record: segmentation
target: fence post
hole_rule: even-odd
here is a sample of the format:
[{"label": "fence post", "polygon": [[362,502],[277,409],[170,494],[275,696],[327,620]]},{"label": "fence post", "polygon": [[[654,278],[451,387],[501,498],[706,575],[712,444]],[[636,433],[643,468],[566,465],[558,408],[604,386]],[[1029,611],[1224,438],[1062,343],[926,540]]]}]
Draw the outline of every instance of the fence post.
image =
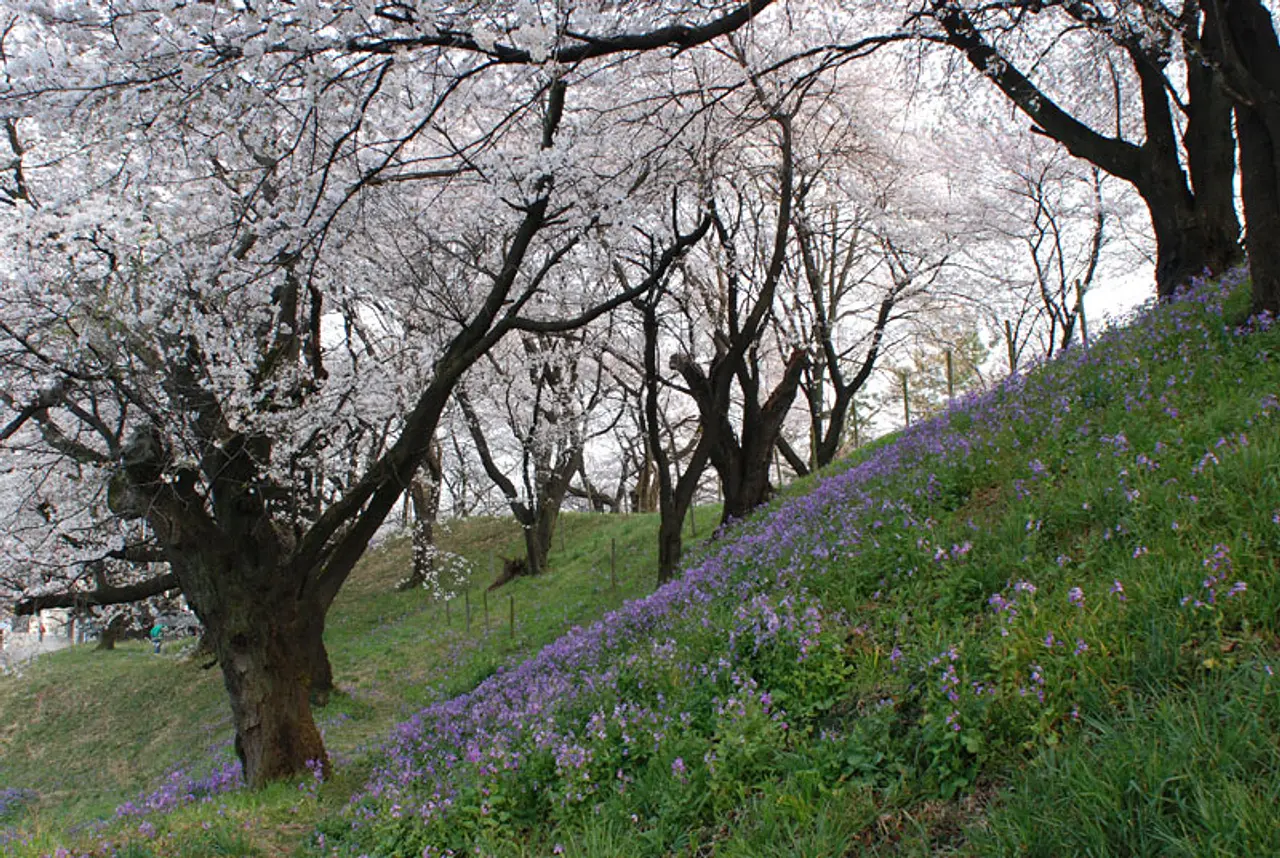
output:
[{"label": "fence post", "polygon": [[509,614],[510,634],[510,638],[514,639],[514,625],[515,619],[514,596],[509,594]]},{"label": "fence post", "polygon": [[950,405],[954,398],[953,354],[951,349],[947,349],[945,353],[946,375],[948,403]]},{"label": "fence post", "polygon": [[1016,354],[1016,350],[1011,322],[1006,318],[1004,325],[1008,355],[1009,369],[1010,374],[1016,372],[1017,365]]},{"label": "fence post", "polygon": [[487,601],[488,588],[482,591],[483,608],[484,616],[484,626],[485,634],[487,635],[490,625],[489,618],[489,611]]},{"label": "fence post", "polygon": [[471,626],[471,612],[469,598],[469,588],[464,591],[465,614],[466,626],[466,630],[469,634]]},{"label": "fence post", "polygon": [[901,386],[903,398],[905,424],[908,428],[911,424],[911,418],[909,402],[908,371],[904,370],[899,371],[901,382]]},{"label": "fence post", "polygon": [[616,538],[611,538],[610,578],[611,580],[611,589],[616,590],[617,588],[616,573]]}]

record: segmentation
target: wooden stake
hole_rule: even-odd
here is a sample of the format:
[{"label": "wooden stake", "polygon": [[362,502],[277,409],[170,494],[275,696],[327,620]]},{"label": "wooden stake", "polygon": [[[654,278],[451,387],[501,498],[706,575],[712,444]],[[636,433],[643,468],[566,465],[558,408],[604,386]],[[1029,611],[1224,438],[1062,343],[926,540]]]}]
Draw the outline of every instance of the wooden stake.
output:
[{"label": "wooden stake", "polygon": [[446,627],[451,625],[450,608],[450,600],[447,596],[445,599]]},{"label": "wooden stake", "polygon": [[1007,318],[1004,322],[1004,327],[1006,338],[1010,375],[1016,372],[1017,365],[1016,354],[1016,350],[1011,322]]},{"label": "wooden stake", "polygon": [[905,424],[908,428],[911,424],[911,418],[909,402],[908,371],[902,370],[900,374],[904,408]]},{"label": "wooden stake", "polygon": [[471,612],[469,598],[469,589],[464,591],[466,630],[469,634],[471,627]]},{"label": "wooden stake", "polygon": [[697,538],[696,523],[696,517],[695,513],[696,507],[692,501],[690,504],[689,511],[690,533],[692,538]]},{"label": "wooden stake", "polygon": [[945,353],[946,375],[948,403],[950,404],[954,398],[953,354],[951,350],[947,349]]},{"label": "wooden stake", "polygon": [[611,552],[610,569],[611,589],[616,590],[617,588],[616,571],[616,538],[611,538]]},{"label": "wooden stake", "polygon": [[510,637],[514,640],[514,629],[515,617],[514,598],[512,594],[509,598],[509,611]]},{"label": "wooden stake", "polygon": [[487,636],[490,624],[489,619],[489,611],[487,601],[487,596],[488,590],[486,587],[482,592],[484,619],[484,629]]}]

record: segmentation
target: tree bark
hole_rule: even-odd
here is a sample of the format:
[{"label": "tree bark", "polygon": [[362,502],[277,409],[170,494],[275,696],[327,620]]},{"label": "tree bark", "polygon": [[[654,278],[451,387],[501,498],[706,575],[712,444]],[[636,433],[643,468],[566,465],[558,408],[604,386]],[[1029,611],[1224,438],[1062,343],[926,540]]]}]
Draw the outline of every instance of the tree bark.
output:
[{"label": "tree bark", "polygon": [[1217,24],[1221,38],[1216,42],[1206,39],[1206,50],[1223,68],[1233,96],[1240,155],[1241,189],[1247,224],[1247,252],[1252,283],[1252,311],[1280,314],[1280,46],[1269,11],[1257,0],[1210,0],[1206,3],[1208,24]]},{"label": "tree bark", "polygon": [[[307,647],[310,641],[295,624],[268,611],[248,610],[235,618],[234,626],[216,630],[214,643],[229,696],[236,733],[235,749],[242,763],[246,782],[255,787],[305,771],[309,766],[319,765],[324,776],[329,773],[328,757],[311,712],[309,697],[312,665]],[[242,619],[257,613],[258,621],[250,625]]]},{"label": "tree bark", "polygon": [[[199,553],[193,550],[174,564],[189,603],[205,627],[205,638],[215,653],[229,697],[236,735],[235,746],[248,785],[256,788],[275,780],[297,776],[317,765],[326,777],[330,763],[311,711],[312,693],[323,703],[332,689],[332,673],[323,643],[324,620],[328,602],[298,596],[298,581],[272,559],[268,540],[266,545],[241,544],[234,551],[215,543]],[[256,554],[266,561],[262,566],[248,561]]]},{"label": "tree bark", "polygon": [[307,689],[309,702],[313,706],[322,707],[327,705],[334,687],[332,668],[323,639],[325,624],[325,616],[323,612],[318,612],[303,624],[302,641],[306,664],[305,671],[301,678]]}]

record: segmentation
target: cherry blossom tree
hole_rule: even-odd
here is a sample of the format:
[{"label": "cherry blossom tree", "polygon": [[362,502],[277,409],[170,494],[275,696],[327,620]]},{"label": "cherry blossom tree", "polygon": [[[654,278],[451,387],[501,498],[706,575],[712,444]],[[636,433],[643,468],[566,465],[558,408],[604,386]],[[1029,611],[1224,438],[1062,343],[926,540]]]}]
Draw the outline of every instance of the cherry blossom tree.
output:
[{"label": "cherry blossom tree", "polygon": [[915,13],[923,38],[951,46],[1031,120],[1033,132],[1053,138],[1075,156],[1132,185],[1148,207],[1157,247],[1157,292],[1164,297],[1193,275],[1221,272],[1240,260],[1240,228],[1232,195],[1236,163],[1230,99],[1219,67],[1184,49],[1184,43],[1216,43],[1223,32],[1216,18],[1191,1],[1169,16],[1147,15],[1138,4],[1073,2],[969,4],[955,0],[934,0]]},{"label": "cherry blossom tree", "polygon": [[[0,107],[18,163],[4,192],[11,209],[2,227],[0,322],[5,378],[5,479],[24,489],[5,500],[7,556],[70,569],[128,546],[118,529],[137,528],[170,570],[144,587],[177,584],[207,630],[228,688],[238,751],[251,785],[293,775],[327,756],[308,704],[308,688],[319,678],[325,614],[350,571],[430,453],[432,434],[461,375],[509,332],[549,333],[579,327],[633,297],[558,275],[571,262],[584,269],[608,254],[588,246],[629,242],[629,210],[669,132],[652,106],[612,105],[614,121],[638,120],[625,148],[598,121],[620,75],[643,60],[661,66],[753,19],[767,2],[722,5],[627,3],[556,7],[496,2],[469,6],[294,4],[152,6],[90,3],[64,8],[29,7],[4,29]],[[384,433],[354,459],[340,491],[327,491],[332,458],[323,451],[330,428],[360,423]],[[466,276],[444,292],[422,290],[411,269],[466,243],[479,247]],[[676,223],[663,233],[655,267],[634,288],[643,295],[703,233]],[[399,347],[361,349],[371,318]],[[549,289],[571,289],[547,316],[538,303]],[[410,225],[428,221],[435,239],[425,246]],[[407,362],[427,369],[417,378],[398,372]],[[300,504],[299,484],[321,486]]]},{"label": "cherry blossom tree", "polygon": [[[525,572],[536,575],[545,569],[560,512],[574,479],[583,475],[585,447],[598,433],[591,423],[609,393],[608,379],[598,352],[591,348],[589,328],[564,335],[524,334],[504,354],[492,353],[487,372],[478,374],[475,394],[467,383],[459,386],[455,394],[485,472],[502,492],[525,537]],[[513,443],[504,456],[494,449],[499,436],[508,436]],[[485,422],[480,404],[484,412],[496,418]],[[507,475],[513,470],[520,482]]]}]

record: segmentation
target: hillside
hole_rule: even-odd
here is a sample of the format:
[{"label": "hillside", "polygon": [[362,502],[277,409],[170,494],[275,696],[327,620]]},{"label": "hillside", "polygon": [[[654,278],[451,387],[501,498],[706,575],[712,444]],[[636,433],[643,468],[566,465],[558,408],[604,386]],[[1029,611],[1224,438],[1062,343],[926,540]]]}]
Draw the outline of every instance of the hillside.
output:
[{"label": "hillside", "polygon": [[[363,560],[334,606],[326,634],[339,692],[317,716],[332,752],[342,761],[359,761],[395,724],[428,701],[472,688],[498,665],[538,649],[569,627],[652,589],[657,517],[570,514],[565,514],[547,575],[518,581],[490,595],[490,629],[484,630],[484,609],[491,557],[514,556],[522,549],[519,532],[511,519],[471,518],[440,529],[440,548],[465,559],[464,582],[448,608],[420,593],[394,592],[410,561],[408,540],[394,537]],[[0,677],[0,843],[15,836],[29,841],[25,854],[43,854],[68,841],[66,835],[128,803],[174,803],[172,784],[215,783],[232,768],[232,728],[220,673],[185,659],[181,643],[166,644],[166,655],[155,659],[148,644],[125,642],[114,652],[100,653],[87,646],[40,657],[18,677]],[[616,544],[617,590],[609,586],[611,543]],[[517,609],[514,637],[509,627],[511,601]],[[465,608],[468,598],[472,608],[471,629],[466,627]]]},{"label": "hillside", "polygon": [[[392,551],[371,559],[331,630],[336,671],[357,689],[324,716],[329,742],[342,752],[332,783],[283,785],[256,796],[216,790],[75,834],[60,827],[65,812],[15,809],[17,855],[46,854],[64,842],[73,854],[378,856],[497,855],[1280,855],[1280,707],[1273,667],[1280,666],[1280,365],[1280,332],[1263,320],[1243,322],[1248,290],[1208,283],[1057,360],[874,446],[697,552],[678,581],[624,604],[601,584],[602,535],[583,554],[579,572],[519,583],[516,598],[531,605],[523,650],[492,635],[483,646],[439,626],[440,614],[386,593],[398,572]],[[5,725],[35,699],[8,686],[1,693]],[[81,732],[43,721],[46,736],[66,741]],[[0,777],[9,786],[15,736],[9,735]],[[651,577],[635,570],[623,591],[642,593]],[[641,522],[618,521],[642,552]],[[71,672],[84,655],[46,662]],[[398,709],[406,714],[388,731],[381,718]]]}]

